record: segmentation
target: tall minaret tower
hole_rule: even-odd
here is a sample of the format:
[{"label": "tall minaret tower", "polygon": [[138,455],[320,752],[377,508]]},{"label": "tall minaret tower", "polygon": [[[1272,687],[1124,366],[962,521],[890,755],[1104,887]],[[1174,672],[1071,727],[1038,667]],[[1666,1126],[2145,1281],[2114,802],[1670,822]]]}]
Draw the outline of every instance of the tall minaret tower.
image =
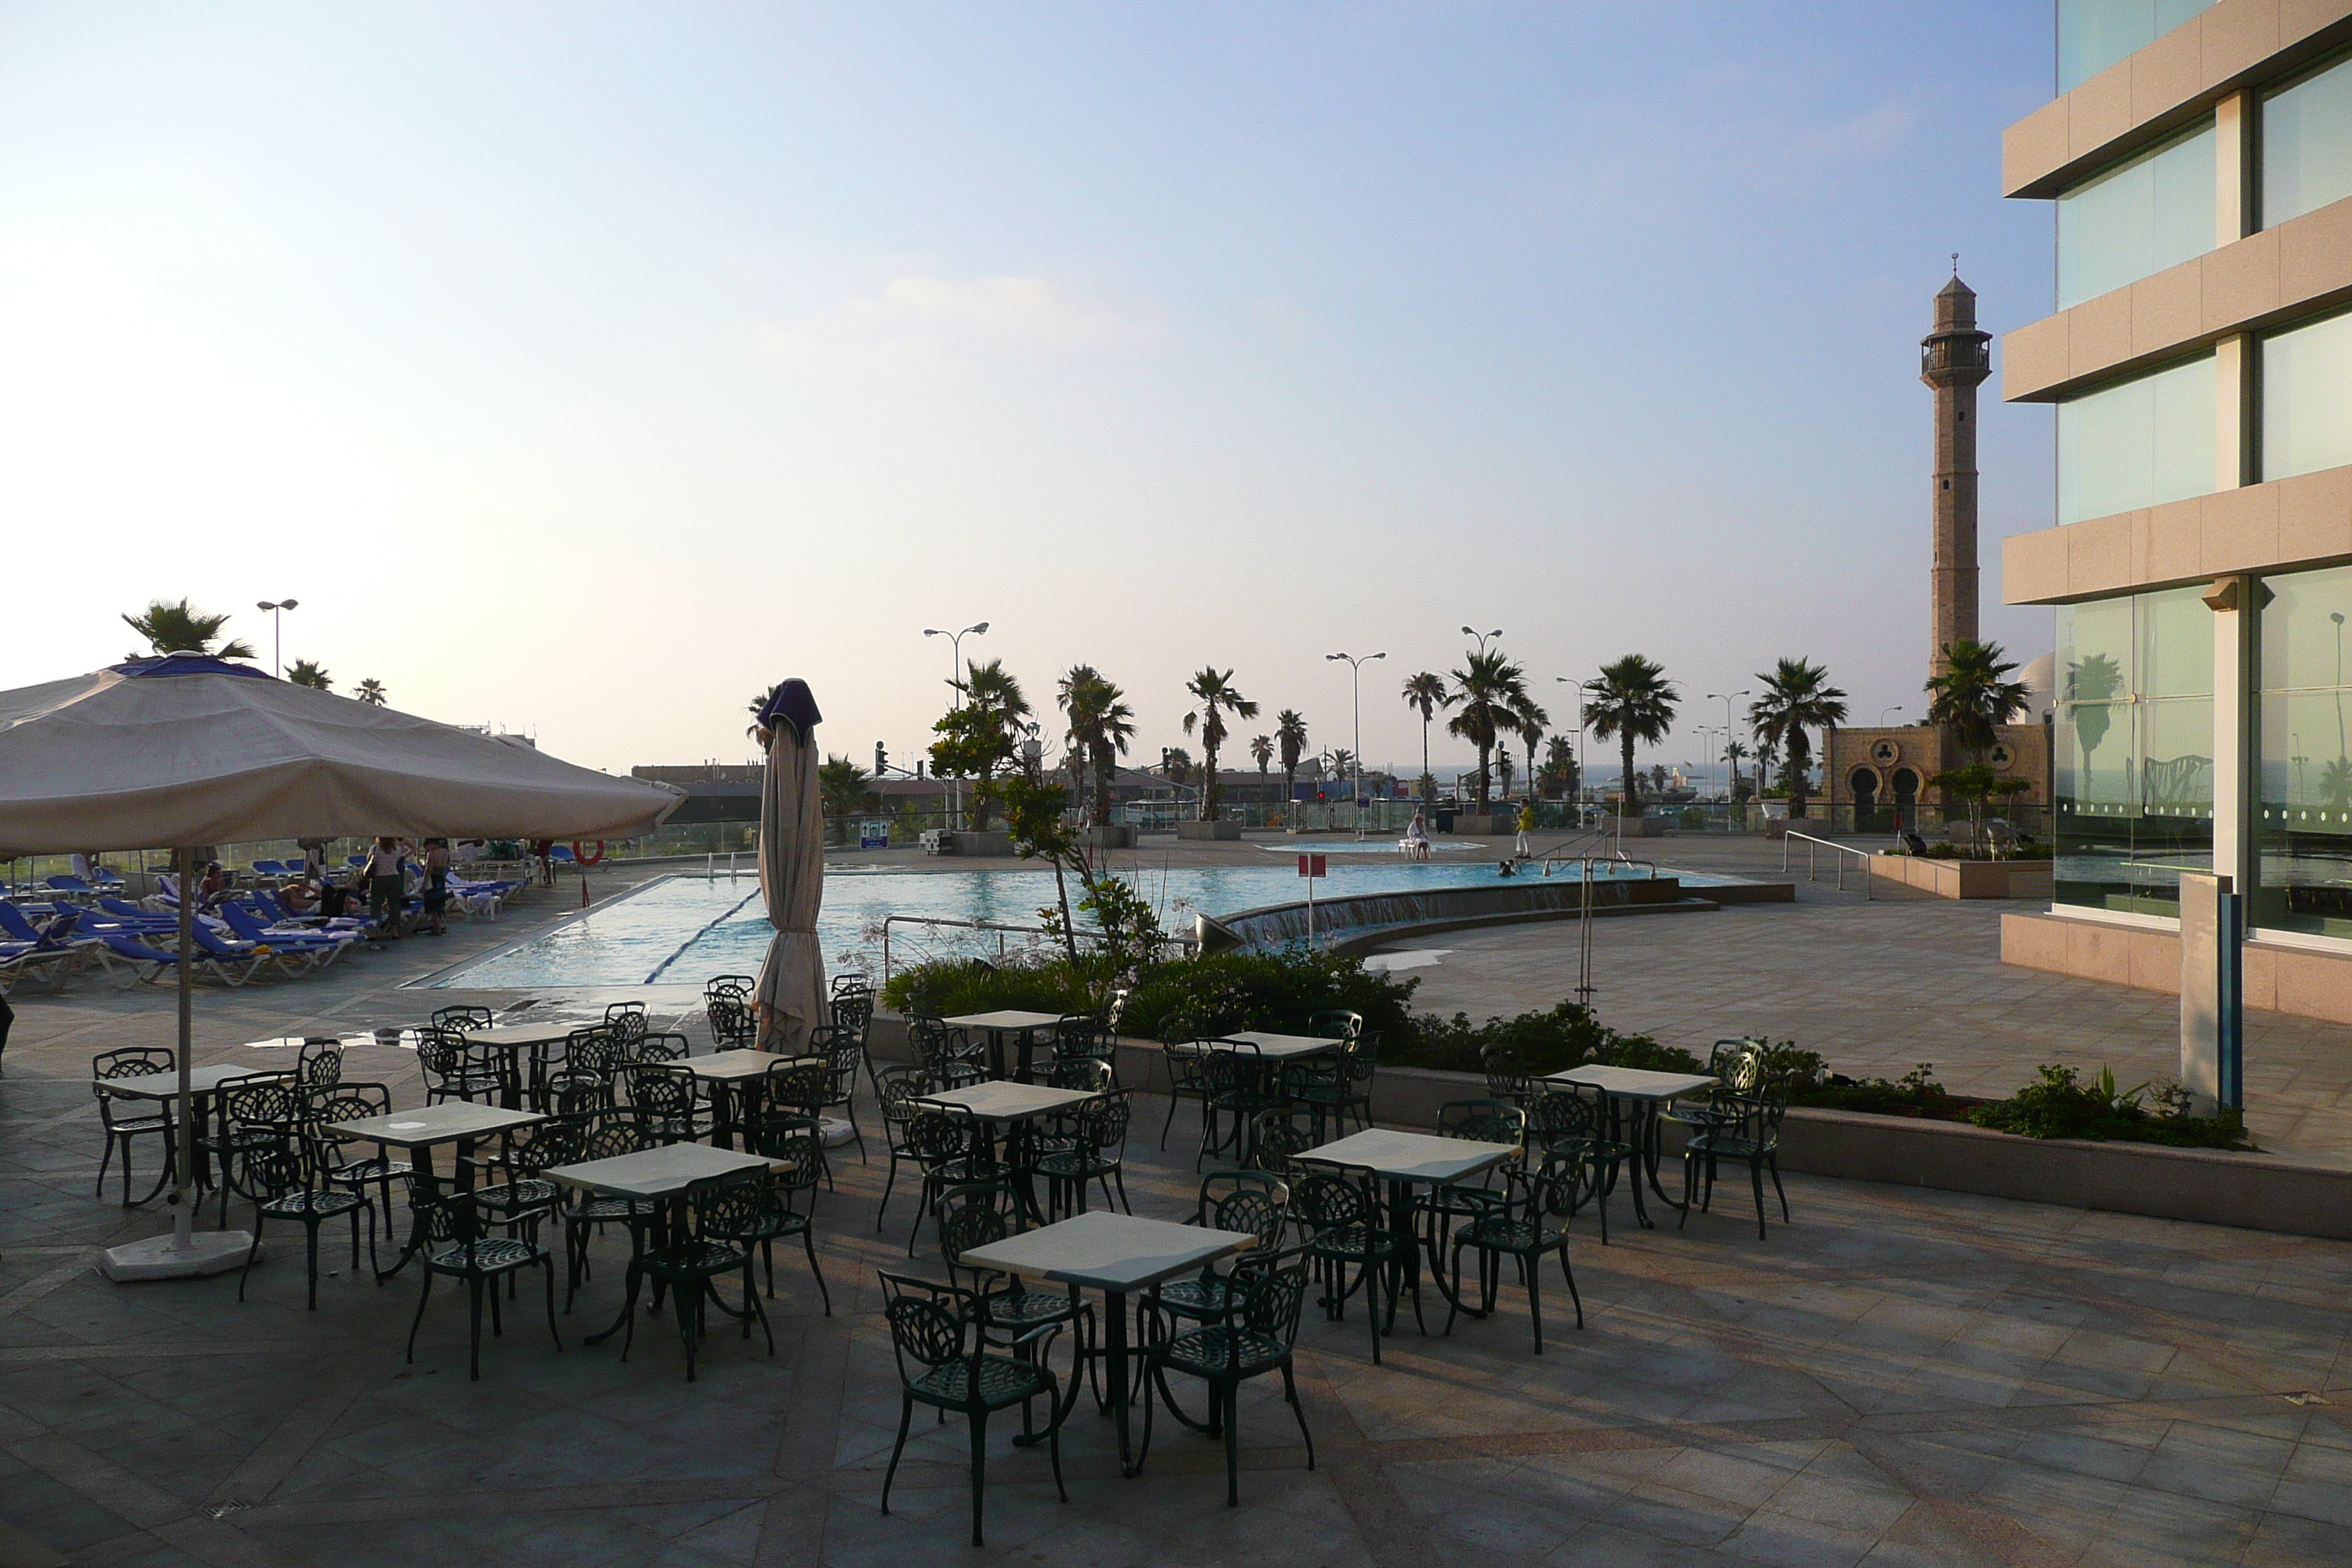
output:
[{"label": "tall minaret tower", "polygon": [[1979,636],[1979,583],[1978,547],[1977,388],[1989,375],[1990,334],[1976,329],[1976,294],[1958,278],[1956,256],[1953,277],[1934,299],[1934,331],[1921,342],[1921,376],[1935,391],[1934,439],[1931,677],[1946,673],[1945,647],[1955,641]]}]

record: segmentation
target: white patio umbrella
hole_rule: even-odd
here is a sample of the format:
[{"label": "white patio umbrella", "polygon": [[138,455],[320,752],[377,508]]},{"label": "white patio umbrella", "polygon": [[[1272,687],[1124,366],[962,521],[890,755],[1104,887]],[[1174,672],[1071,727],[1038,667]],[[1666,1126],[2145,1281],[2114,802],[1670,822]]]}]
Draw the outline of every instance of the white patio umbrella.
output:
[{"label": "white patio umbrella", "polygon": [[762,890],[775,932],[755,986],[762,1047],[785,1053],[796,1052],[825,1015],[824,961],[815,928],[823,894],[823,841],[817,750],[813,731],[822,717],[805,682],[795,679],[781,683],[759,716],[769,737],[767,765],[762,784],[759,863]]},{"label": "white patio umbrella", "polygon": [[181,880],[179,952],[180,1155],[173,1234],[111,1249],[103,1267],[116,1279],[214,1272],[240,1259],[250,1243],[241,1233],[194,1234],[188,1187],[194,1173],[192,1104],[193,846],[289,837],[405,837],[617,839],[650,832],[684,797],[671,787],[604,774],[476,733],[273,679],[249,667],[183,653],[0,694],[0,856],[172,846]]}]

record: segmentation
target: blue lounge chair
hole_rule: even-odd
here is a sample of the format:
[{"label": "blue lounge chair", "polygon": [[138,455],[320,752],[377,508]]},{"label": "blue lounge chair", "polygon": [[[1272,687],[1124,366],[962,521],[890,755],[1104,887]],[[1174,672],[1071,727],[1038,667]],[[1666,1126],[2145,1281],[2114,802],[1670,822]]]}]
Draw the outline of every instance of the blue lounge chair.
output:
[{"label": "blue lounge chair", "polygon": [[[158,949],[134,938],[106,933],[102,937],[104,947],[99,952],[110,973],[114,970],[110,958],[122,959],[131,966],[131,976],[125,986],[141,983],[152,984],[166,974],[177,973],[178,963],[177,952]],[[233,987],[247,984],[259,967],[276,960],[266,956],[226,960],[200,950],[193,955],[192,976],[207,973]],[[233,973],[231,965],[244,964],[243,973]]]},{"label": "blue lounge chair", "polygon": [[273,859],[253,861],[250,869],[258,876],[282,879],[299,874],[297,870],[289,868],[285,863]]},{"label": "blue lounge chair", "polygon": [[67,875],[54,875],[46,879],[46,884],[51,890],[79,895],[93,895],[98,891],[92,885],[78,876]]},{"label": "blue lounge chair", "polygon": [[260,977],[271,965],[290,975],[313,968],[320,961],[315,952],[293,951],[290,942],[286,948],[228,939],[200,921],[194,928],[194,941],[197,952],[219,963],[247,964],[243,979],[232,984],[240,984]]},{"label": "blue lounge chair", "polygon": [[271,930],[237,904],[226,904],[220,910],[235,937],[246,942],[268,947],[282,953],[310,955],[313,966],[331,962],[358,939],[352,935],[335,935],[327,932]]}]

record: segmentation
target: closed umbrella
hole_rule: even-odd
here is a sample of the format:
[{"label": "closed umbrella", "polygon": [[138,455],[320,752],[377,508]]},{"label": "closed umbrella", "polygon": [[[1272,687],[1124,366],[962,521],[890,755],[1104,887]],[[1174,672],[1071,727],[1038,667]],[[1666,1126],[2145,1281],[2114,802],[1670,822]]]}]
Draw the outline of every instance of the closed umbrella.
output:
[{"label": "closed umbrella", "polygon": [[813,731],[822,717],[805,682],[790,679],[777,687],[759,716],[769,743],[762,785],[759,868],[771,925],[776,930],[756,985],[761,1047],[780,1052],[796,1053],[825,1015],[823,957],[815,927],[823,894],[823,841],[817,750]]},{"label": "closed umbrella", "polygon": [[181,884],[179,945],[180,1154],[174,1234],[110,1249],[103,1268],[117,1279],[211,1272],[237,1261],[250,1242],[238,1232],[194,1236],[187,1187],[194,1170],[191,1095],[193,846],[271,838],[364,837],[623,838],[647,833],[677,808],[680,791],[584,769],[530,749],[271,678],[254,668],[209,658],[176,654],[0,694],[0,855],[69,852],[92,847],[173,847]]}]

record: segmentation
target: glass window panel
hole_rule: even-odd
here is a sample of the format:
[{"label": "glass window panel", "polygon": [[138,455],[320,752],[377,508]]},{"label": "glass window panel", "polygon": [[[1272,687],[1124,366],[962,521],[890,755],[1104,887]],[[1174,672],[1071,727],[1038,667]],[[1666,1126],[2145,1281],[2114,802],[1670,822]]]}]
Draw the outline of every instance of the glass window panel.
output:
[{"label": "glass window panel", "polygon": [[2205,9],[2214,0],[2057,0],[2059,92],[2066,92]]},{"label": "glass window panel", "polygon": [[2213,613],[2202,601],[2206,589],[2200,586],[2137,596],[2140,654],[2136,689],[2148,698],[2211,697],[2213,690]]},{"label": "glass window panel", "polygon": [[2069,523],[2209,493],[2214,489],[2216,437],[2216,365],[2211,355],[2059,404],[2058,480],[2060,521]]},{"label": "glass window panel", "polygon": [[2131,847],[2137,771],[2133,760],[2136,707],[2127,700],[2110,703],[2060,703],[2054,725],[2054,876],[2056,902],[2097,909],[2127,908],[2132,896]]},{"label": "glass window panel", "polygon": [[2347,721],[2352,718],[2352,695],[2342,689],[2266,694],[2261,700],[2260,800],[2257,810],[2258,885],[2251,917],[2257,927],[2352,938],[2352,760],[2346,744]]},{"label": "glass window panel", "polygon": [[2262,167],[2261,205],[2263,223],[2268,227],[2352,195],[2352,60],[2347,60],[2267,98],[2263,105],[2260,139]]},{"label": "glass window panel", "polygon": [[2096,702],[2128,699],[2135,688],[2137,656],[2133,598],[2123,596],[2063,605],[2059,608],[2056,645],[2061,697],[2068,701]]},{"label": "glass window panel", "polygon": [[2058,201],[2058,307],[2063,310],[2211,250],[2216,243],[2216,133],[2210,121],[2202,128],[2107,172],[2061,195]]},{"label": "glass window panel", "polygon": [[2263,342],[2261,357],[2262,478],[2267,481],[2352,463],[2352,313],[2268,336]]},{"label": "glass window panel", "polygon": [[2345,686],[2347,623],[2352,623],[2352,568],[2341,567],[2268,577],[2263,582],[2271,595],[2261,615],[2261,688],[2267,692]]}]

